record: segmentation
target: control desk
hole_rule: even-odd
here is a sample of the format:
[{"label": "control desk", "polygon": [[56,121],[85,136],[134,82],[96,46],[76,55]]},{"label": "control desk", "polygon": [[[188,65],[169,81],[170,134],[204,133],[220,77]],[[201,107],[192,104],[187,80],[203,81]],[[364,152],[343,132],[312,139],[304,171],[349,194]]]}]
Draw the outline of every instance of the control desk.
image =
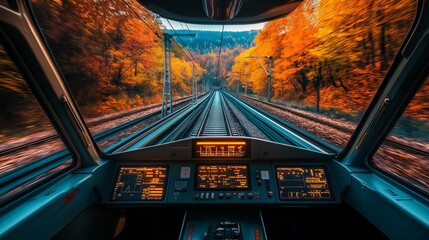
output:
[{"label": "control desk", "polygon": [[139,205],[143,204],[156,205],[200,205],[223,204],[298,205],[303,204],[335,204],[340,202],[335,193],[336,186],[332,174],[332,156],[296,147],[249,138],[205,139],[206,138],[189,139],[130,152],[120,155],[125,159],[119,159],[116,164],[109,193],[105,194],[104,203],[114,205]]}]

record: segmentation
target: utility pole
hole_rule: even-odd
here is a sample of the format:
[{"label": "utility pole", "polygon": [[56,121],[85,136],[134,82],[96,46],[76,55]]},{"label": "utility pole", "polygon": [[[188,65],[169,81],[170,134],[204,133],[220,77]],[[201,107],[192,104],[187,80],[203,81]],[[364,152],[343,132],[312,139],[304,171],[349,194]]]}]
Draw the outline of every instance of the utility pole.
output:
[{"label": "utility pole", "polygon": [[[245,58],[256,58],[260,64],[266,74],[268,78],[267,95],[267,102],[271,102],[271,93],[272,77],[273,59],[273,57],[271,56],[249,56]],[[261,61],[260,58],[268,58],[269,60],[269,70],[267,70]],[[246,91],[247,93],[247,90]]]},{"label": "utility pole", "polygon": [[162,101],[161,118],[162,118],[172,113],[172,82],[171,61],[171,38],[175,36],[187,36],[191,37],[196,35],[194,34],[174,34],[164,33],[164,73],[163,88]]},{"label": "utility pole", "polygon": [[192,94],[193,95],[192,98],[194,103],[196,103],[198,95],[198,90],[197,81],[196,77],[199,75],[196,74],[195,67],[194,63],[192,64],[193,72],[192,76],[193,76],[192,80],[193,84],[192,87],[193,85]]},{"label": "utility pole", "polygon": [[163,88],[162,103],[161,118],[165,117],[166,116],[171,113],[172,113],[172,91],[171,70],[171,62],[170,53],[171,43],[170,41],[171,35],[165,32],[164,37],[164,73]]}]

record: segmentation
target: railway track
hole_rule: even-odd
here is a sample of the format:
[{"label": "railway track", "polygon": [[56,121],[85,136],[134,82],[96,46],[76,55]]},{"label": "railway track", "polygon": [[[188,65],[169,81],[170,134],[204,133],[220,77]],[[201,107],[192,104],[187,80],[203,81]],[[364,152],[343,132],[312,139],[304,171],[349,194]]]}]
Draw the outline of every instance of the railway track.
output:
[{"label": "railway track", "polygon": [[[246,126],[243,126],[231,110],[231,104],[237,109],[263,133],[267,136],[269,140],[310,149],[322,152],[330,152],[325,148],[320,148],[316,141],[295,127],[288,125],[284,122],[267,115],[262,112],[247,105],[237,99],[226,93],[217,91],[203,99],[196,105],[166,118],[162,121],[158,121],[136,132],[117,144],[114,144],[105,150],[107,152],[115,152],[140,148],[145,146],[163,143],[189,137],[212,136],[247,136]],[[94,135],[94,139],[98,141],[112,136],[160,114],[160,110],[144,116],[136,118],[120,125]],[[33,141],[0,151],[0,156],[8,155],[21,150],[47,143],[58,137],[55,135],[50,135]],[[88,126],[94,126],[126,117],[150,109],[146,107],[90,122]],[[311,119],[315,121],[318,119]]]},{"label": "railway track", "polygon": [[[196,104],[190,107],[185,108],[172,115],[147,126],[108,148],[105,151],[109,153],[137,149],[146,146],[168,142],[189,137],[212,136],[238,136],[247,134],[246,127],[241,124],[231,110],[231,104],[268,137],[270,140],[291,145],[302,147],[321,152],[330,152],[323,148],[318,147],[318,143],[311,137],[284,122],[267,115],[260,111],[244,103],[228,94],[216,91],[212,94],[202,99]],[[147,115],[132,120],[115,127],[94,135],[96,141],[106,138],[129,128],[160,114],[160,110]],[[15,147],[0,151],[0,156],[9,154],[41,144],[45,144],[58,136],[52,135],[23,144]],[[148,110],[148,108],[142,108],[95,121],[88,124],[92,126],[119,119],[143,111]],[[239,132],[237,129],[243,129]]]},{"label": "railway track", "polygon": [[190,136],[192,137],[203,136],[238,136],[240,135],[235,124],[232,119],[231,112],[228,108],[225,101],[224,96],[221,95],[220,92],[215,92],[210,102],[207,106],[204,113],[195,126]]},{"label": "railway track", "polygon": [[[134,150],[144,147],[190,137],[211,136],[232,136],[247,135],[246,126],[244,126],[231,109],[232,105],[246,118],[273,141],[301,147],[320,152],[327,152],[320,148],[309,138],[278,121],[274,120],[248,105],[226,93],[215,92],[202,97],[196,104],[190,104],[177,110],[172,114],[143,127],[117,142],[112,144],[102,151],[109,153]],[[136,125],[150,118],[161,115],[159,110],[152,113],[132,120],[107,130],[94,135],[95,141],[99,142]],[[42,160],[28,163],[36,168],[49,165],[55,162],[62,162],[70,160],[69,151],[62,150]],[[52,138],[48,136],[45,138],[30,142],[17,148],[9,149],[7,152],[3,151],[2,154],[8,153],[9,154],[40,144],[46,144]],[[92,122],[91,124],[101,124],[113,119],[120,119],[128,114],[124,113],[123,114]],[[3,176],[11,179],[14,176]],[[131,115],[138,112],[139,111],[132,111]]]},{"label": "railway track", "polygon": [[331,146],[321,142],[313,136],[291,124],[288,123],[281,119],[269,114],[262,110],[249,105],[233,96],[229,94],[225,94],[230,101],[233,102],[236,107],[269,138],[269,140],[277,142],[291,145],[304,148],[315,151],[326,153],[333,151]]},{"label": "railway track", "polygon": [[[2,158],[7,160],[0,162],[0,180],[6,182],[21,176],[25,172],[18,171],[10,172],[7,170],[11,167],[17,170],[21,168],[30,168],[37,169],[49,166],[60,166],[64,163],[72,159],[70,152],[66,149],[60,149],[51,153],[44,153],[41,157],[29,158],[27,157],[32,153],[29,149],[42,149],[47,144],[49,144],[49,140],[54,141],[60,141],[56,135],[54,139],[47,135],[45,138],[23,144],[16,148],[9,149],[3,152]],[[97,142],[110,137],[115,136],[120,133],[154,117],[159,117],[161,114],[161,110],[159,110],[149,114],[136,118],[104,131],[98,133],[94,135],[94,140]],[[174,113],[155,122],[164,122],[174,117],[175,114],[182,112],[194,104],[185,104],[191,100],[190,97],[189,100],[185,99],[181,103],[173,105],[173,107],[178,108]],[[102,150],[107,153],[112,153],[122,145],[124,141],[121,139],[119,142],[106,149]],[[122,119],[116,115],[96,122],[101,125],[104,122],[112,121],[112,119]],[[131,112],[134,114],[144,110],[139,109]],[[19,162],[19,166],[12,166],[14,162]],[[17,182],[18,185],[11,185],[11,187],[15,187],[24,182]],[[127,113],[122,113],[122,117],[127,116]],[[138,134],[143,131],[139,130]],[[23,181],[27,178],[24,176]],[[179,107],[184,104],[186,106]],[[147,127],[142,130],[147,130]],[[37,159],[37,162],[32,160]],[[152,126],[153,124],[148,125]]]},{"label": "railway track", "polygon": [[213,97],[213,94],[209,94],[199,100],[199,101],[171,114],[166,117],[155,122],[137,132],[118,143],[106,149],[108,153],[133,150],[148,146],[172,141],[183,138],[185,133],[191,126],[196,121],[197,117],[201,114],[202,110]]},{"label": "railway track", "polygon": [[[58,134],[52,133],[40,138],[35,139],[18,145],[6,148],[0,150],[0,157],[3,156],[15,153],[16,152],[50,142],[58,138]],[[128,128],[134,125],[147,120],[151,118],[161,114],[161,110],[159,110],[154,112],[135,119],[127,122],[116,127],[100,133],[96,135],[96,140],[99,140]],[[157,104],[147,107],[138,108],[130,111],[125,112],[104,118],[89,122],[88,125],[89,127],[93,127],[98,125],[116,120],[136,114],[156,108],[161,106],[161,104]],[[186,97],[175,100],[176,104],[172,107],[177,107],[180,105],[186,104],[192,100],[192,97]]]},{"label": "railway track", "polygon": [[159,121],[135,134],[128,139],[124,140],[122,146],[112,151],[135,150],[147,146],[165,143],[189,137],[210,136],[234,136],[245,135],[237,130],[237,123],[234,119],[229,107],[222,95],[217,92],[213,92],[192,106],[163,121]]},{"label": "railway track", "polygon": [[[211,136],[229,136],[246,135],[246,127],[241,122],[231,110],[231,105],[266,135],[270,140],[309,149],[315,151],[327,153],[335,151],[324,145],[314,135],[275,116],[260,108],[252,106],[226,93],[215,92],[202,97],[196,104],[189,104],[166,117],[146,126],[104,150],[106,153],[110,153],[133,150],[148,146],[190,137]],[[262,101],[256,101],[296,115],[313,122],[351,134],[354,131],[349,128],[340,126],[290,108],[266,103]],[[154,116],[161,114],[159,110],[145,116],[135,119],[94,135],[96,141],[110,137]],[[63,150],[39,161],[29,163],[36,168],[49,165],[55,162],[61,163],[70,160],[69,151]],[[54,136],[46,136],[45,138],[36,140],[5,151],[0,151],[0,155],[12,153],[41,144],[47,144]],[[428,156],[427,152],[388,139],[387,143],[392,146],[406,151]],[[124,117],[130,114],[135,114],[145,108],[95,121],[89,124],[92,126]],[[9,173],[2,178],[14,178]],[[237,131],[238,123],[244,131]]]},{"label": "railway track", "polygon": [[[270,140],[282,143],[305,148],[324,153],[332,152],[326,147],[319,147],[319,142],[315,140],[313,135],[307,135],[301,130],[293,127],[281,120],[275,119],[244,103],[240,100],[224,92],[216,91],[192,109],[188,109],[186,113],[176,115],[174,118],[161,124],[152,131],[155,133],[143,133],[119,150],[134,150],[146,146],[164,143],[190,137],[215,136],[229,136],[246,135],[247,131],[245,126],[237,119],[233,120],[235,116],[231,110],[231,104],[237,110]],[[243,132],[236,131],[238,123]]]},{"label": "railway track", "polygon": [[[315,117],[308,113],[305,113],[299,110],[284,106],[272,103],[270,103],[249,97],[245,96],[239,96],[243,99],[254,101],[267,106],[274,107],[298,116],[305,119],[318,123],[322,125],[327,126],[342,132],[347,133],[351,135],[354,131],[354,128],[350,128],[346,127]],[[409,153],[416,154],[424,156],[429,157],[429,152],[416,148],[394,140],[388,138],[385,140],[385,144],[398,149],[405,151]]]}]

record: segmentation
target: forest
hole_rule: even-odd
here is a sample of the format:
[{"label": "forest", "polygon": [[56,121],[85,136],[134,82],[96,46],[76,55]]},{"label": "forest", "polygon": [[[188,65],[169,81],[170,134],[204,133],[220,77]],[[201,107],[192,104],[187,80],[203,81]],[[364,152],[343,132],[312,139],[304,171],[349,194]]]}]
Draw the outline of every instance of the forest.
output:
[{"label": "forest", "polygon": [[[163,34],[168,33],[176,33],[171,30],[165,30],[158,16],[148,11],[136,1],[97,1],[97,4],[91,4],[92,1],[62,0],[55,1],[33,0],[34,9],[39,23],[42,27],[44,34],[65,79],[80,107],[85,117],[94,117],[108,113],[129,109],[148,104],[160,102],[163,84],[164,44]],[[174,37],[172,41],[171,57],[173,92],[174,99],[192,94],[193,64],[200,84],[200,93],[203,89],[202,83],[219,85],[218,81],[213,81],[216,72],[221,72],[220,76],[225,76],[227,71],[232,67],[234,58],[241,52],[252,45],[256,31],[244,32],[224,32],[222,43],[221,64],[217,64],[221,32],[197,31],[191,30],[197,37],[185,38],[186,46],[182,46],[182,41]],[[190,33],[184,30],[177,30],[178,33]]]},{"label": "forest", "polygon": [[213,31],[191,30],[182,30],[167,30],[168,33],[189,34],[195,34],[195,37],[184,38],[184,40],[187,48],[199,55],[209,54],[210,53],[219,51],[220,41],[221,36],[222,38],[222,49],[233,49],[238,48],[247,49],[254,45],[253,41],[258,32],[256,30],[235,32],[227,31],[223,32],[219,31]]},{"label": "forest", "polygon": [[[269,22],[256,36],[254,46],[247,49],[235,58],[232,70],[227,77],[229,86],[235,91],[237,80],[241,87],[247,83],[249,92],[267,98],[268,77],[256,59],[245,57],[252,56],[272,56],[274,61],[272,73],[272,100],[319,111],[327,111],[344,113],[352,117],[359,118],[368,105],[381,82],[386,75],[393,60],[410,29],[415,16],[416,2],[411,0],[386,0],[382,1],[366,0],[356,1],[352,4],[346,0],[312,0],[304,2],[288,16]],[[428,107],[429,97],[421,94],[415,98],[418,103],[414,105],[413,113],[423,120],[428,120]],[[268,68],[268,59],[261,59],[266,68]],[[429,88],[427,81],[422,92],[427,92]]]},{"label": "forest", "polygon": [[[237,32],[217,32],[188,30],[176,30],[183,33],[195,33],[196,37],[184,38],[183,42],[176,39],[172,44],[173,99],[192,94],[191,82],[195,69],[201,92],[208,86],[234,89],[239,86],[240,92],[247,83],[248,93],[267,98],[267,76],[257,60],[247,56],[271,56],[273,60],[271,100],[318,111],[337,112],[354,119],[359,119],[390,67],[413,22],[416,3],[411,0],[358,1],[352,5],[346,0],[306,0],[288,16],[269,22],[259,31]],[[155,103],[160,103],[163,84],[163,35],[172,30],[166,30],[158,16],[148,11],[136,1],[108,0],[93,1],[89,0],[32,0],[33,11],[51,52],[85,119]],[[17,81],[17,73],[9,72],[11,62],[1,60],[5,63],[0,80],[1,97],[15,94],[16,102],[26,102],[29,94],[18,87],[24,83]],[[423,122],[428,122],[429,100],[427,95],[420,94],[415,99],[416,103],[408,111]],[[34,104],[26,104],[18,110],[4,105],[6,116],[18,115],[24,124],[34,117],[40,117],[42,113],[34,111]],[[13,120],[17,130],[21,128],[19,121]],[[427,80],[422,92],[428,92]],[[268,60],[260,59],[267,68]]]},{"label": "forest", "polygon": [[[161,102],[162,89],[163,85],[164,50],[163,35],[165,31],[161,28],[159,18],[144,8],[136,1],[99,1],[95,4],[90,0],[62,0],[54,1],[34,0],[33,4],[37,19],[42,28],[47,41],[65,79],[85,117],[93,117],[109,113]],[[187,57],[187,53],[182,50],[180,45],[172,43],[171,56],[171,61],[173,77],[173,95],[177,98],[191,94],[191,84],[193,73],[193,64],[197,72],[204,72],[202,68]]]},{"label": "forest", "polygon": [[234,59],[245,50],[254,45],[254,39],[258,31],[249,31],[233,32],[229,31],[225,32],[217,31],[178,30],[168,30],[167,33],[190,34],[195,34],[195,37],[187,37],[183,39],[186,48],[190,50],[198,63],[204,70],[200,75],[199,81],[201,86],[202,86],[201,91],[206,90],[206,85],[216,88],[223,86],[225,82],[228,72],[230,72],[234,63]]}]

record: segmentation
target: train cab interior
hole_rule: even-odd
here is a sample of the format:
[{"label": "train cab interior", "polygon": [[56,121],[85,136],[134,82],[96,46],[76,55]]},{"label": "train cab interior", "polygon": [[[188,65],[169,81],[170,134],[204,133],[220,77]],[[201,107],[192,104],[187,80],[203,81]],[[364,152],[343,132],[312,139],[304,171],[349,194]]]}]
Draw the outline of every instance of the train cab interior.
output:
[{"label": "train cab interior", "polygon": [[336,0],[192,0],[186,1],[144,0],[0,0],[0,232],[0,239],[151,239],[208,240],[221,239],[254,240],[283,239],[429,239],[429,2],[425,0],[370,0],[354,1]]}]

